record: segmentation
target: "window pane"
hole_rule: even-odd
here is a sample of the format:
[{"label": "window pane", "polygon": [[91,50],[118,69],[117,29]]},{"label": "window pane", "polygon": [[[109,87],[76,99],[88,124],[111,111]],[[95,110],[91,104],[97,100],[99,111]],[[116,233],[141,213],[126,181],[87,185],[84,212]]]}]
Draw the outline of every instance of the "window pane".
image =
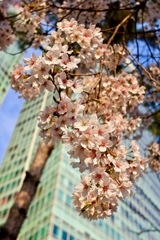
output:
[{"label": "window pane", "polygon": [[59,234],[59,227],[55,225],[54,224],[53,233],[54,235],[58,236]]},{"label": "window pane", "polygon": [[74,240],[76,239],[72,236],[70,236],[69,240]]},{"label": "window pane", "polygon": [[62,240],[67,240],[67,232],[63,231],[62,232]]},{"label": "window pane", "polygon": [[111,215],[111,219],[113,223],[114,221],[114,215]]},{"label": "window pane", "polygon": [[59,189],[58,195],[59,199],[63,200],[63,192],[60,190]]},{"label": "window pane", "polygon": [[37,240],[38,238],[38,232],[36,232],[33,237],[34,240]]},{"label": "window pane", "polygon": [[67,195],[66,198],[66,203],[69,205],[71,205],[71,197]]},{"label": "window pane", "polygon": [[41,237],[44,237],[46,233],[46,230],[44,226],[41,230]]}]

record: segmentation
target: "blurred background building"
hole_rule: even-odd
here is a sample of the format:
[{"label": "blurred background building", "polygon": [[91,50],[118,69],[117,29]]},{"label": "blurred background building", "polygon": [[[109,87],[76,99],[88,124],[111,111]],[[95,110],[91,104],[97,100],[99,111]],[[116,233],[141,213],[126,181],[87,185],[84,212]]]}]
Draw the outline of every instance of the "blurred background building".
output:
[{"label": "blurred background building", "polygon": [[[19,234],[19,240],[77,240],[136,240],[140,239],[147,240],[156,240],[160,239],[160,234],[156,229],[160,226],[159,213],[159,208],[158,208],[160,193],[158,189],[159,185],[159,181],[155,173],[147,173],[138,182],[134,195],[125,201],[119,203],[118,211],[111,217],[104,220],[93,221],[89,221],[80,216],[75,210],[71,198],[72,193],[74,186],[79,182],[79,175],[77,171],[70,166],[70,160],[66,150],[61,144],[57,144],[56,148],[52,153],[48,160],[42,175],[41,180],[34,199],[29,209],[28,215]],[[14,202],[17,193],[20,189],[26,172],[29,168],[34,157],[40,141],[39,132],[37,125],[37,116],[40,109],[42,110],[46,105],[51,104],[52,100],[51,96],[46,94],[41,96],[34,101],[29,101],[24,104],[22,109],[13,134],[0,170],[0,225],[4,224],[10,209]]]},{"label": "blurred background building", "polygon": [[[10,75],[12,70],[14,66],[15,65],[19,63],[22,58],[22,54],[15,54],[20,51],[20,45],[16,42],[15,41],[12,45],[11,44],[7,50],[7,53],[3,51],[0,51],[0,106],[2,103],[4,98],[9,87],[10,79]],[[11,53],[13,54],[8,54]]]}]

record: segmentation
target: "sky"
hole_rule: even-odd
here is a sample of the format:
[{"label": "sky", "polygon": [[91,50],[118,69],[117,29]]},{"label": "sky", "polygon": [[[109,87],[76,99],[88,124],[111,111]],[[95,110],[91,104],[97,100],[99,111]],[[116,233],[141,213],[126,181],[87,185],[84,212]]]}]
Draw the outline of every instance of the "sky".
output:
[{"label": "sky", "polygon": [[10,88],[8,91],[6,96],[1,106],[0,107],[0,149],[0,165],[2,161],[7,148],[8,144],[13,132],[19,114],[23,103],[24,101],[24,99],[20,98],[18,98],[18,94],[16,93]]},{"label": "sky", "polygon": [[[24,102],[24,99],[17,97],[21,94],[17,93],[15,93],[10,87],[1,106],[0,107],[0,164],[1,164],[6,151],[13,132],[15,126],[21,109]],[[29,48],[24,55],[24,58],[26,58],[30,57],[32,52],[33,52],[37,55],[36,56],[40,55],[41,50],[36,50],[32,48]]]}]

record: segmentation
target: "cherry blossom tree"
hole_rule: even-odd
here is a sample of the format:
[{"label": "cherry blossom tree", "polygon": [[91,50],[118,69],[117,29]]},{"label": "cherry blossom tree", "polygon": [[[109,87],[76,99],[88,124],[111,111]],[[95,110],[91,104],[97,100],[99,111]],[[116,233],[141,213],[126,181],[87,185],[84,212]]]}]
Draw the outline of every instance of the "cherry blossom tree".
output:
[{"label": "cherry blossom tree", "polygon": [[[53,93],[53,103],[40,112],[38,118],[38,125],[40,129],[40,134],[44,142],[42,152],[46,147],[48,155],[59,140],[70,148],[69,152],[72,168],[78,168],[81,174],[81,181],[75,188],[73,194],[73,202],[78,212],[86,218],[91,219],[97,219],[109,217],[117,210],[118,200],[122,200],[131,195],[135,183],[142,175],[149,164],[152,169],[159,171],[159,146],[155,143],[151,146],[146,146],[147,152],[141,156],[137,140],[142,136],[143,130],[148,128],[152,121],[152,109],[149,102],[158,102],[158,97],[160,84],[159,79],[159,59],[152,52],[152,47],[158,51],[160,38],[159,29],[159,5],[158,1],[147,0],[143,1],[107,1],[102,0],[96,1],[91,0],[87,1],[79,0],[71,1],[38,0],[34,1],[2,0],[0,4],[0,49],[4,50],[17,38],[24,42],[26,47],[40,48],[43,54],[38,57],[33,53],[30,58],[24,58],[24,65],[20,64],[15,67],[11,77],[11,87],[27,100],[35,99],[46,91]],[[33,198],[25,187],[25,181],[12,209],[6,224],[2,229],[3,239],[15,239],[24,220],[30,203]],[[153,62],[149,62],[148,57],[143,56],[145,64],[140,63],[140,44],[138,39],[143,38]],[[17,218],[21,216],[20,225],[14,230],[9,228],[11,216],[13,217],[15,210]],[[134,39],[136,46],[136,54],[129,49],[127,43]],[[33,175],[32,166],[25,178],[33,180]],[[41,174],[47,160],[47,155],[45,155],[44,162],[41,166]],[[141,111],[142,106],[147,106],[147,111]],[[124,138],[128,141],[128,145],[124,145]],[[117,12],[117,18],[110,16]],[[36,179],[36,183],[40,178],[40,173]],[[130,25],[133,32],[129,33]],[[38,151],[35,160],[37,162]],[[28,197],[24,201],[24,195]],[[26,211],[22,215],[22,209]],[[23,197],[23,201],[19,200]]]}]

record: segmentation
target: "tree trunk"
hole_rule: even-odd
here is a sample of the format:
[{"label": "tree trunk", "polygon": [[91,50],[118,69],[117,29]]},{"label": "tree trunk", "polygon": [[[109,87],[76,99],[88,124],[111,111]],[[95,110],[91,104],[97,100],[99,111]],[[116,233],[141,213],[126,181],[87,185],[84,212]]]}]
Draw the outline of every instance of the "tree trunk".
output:
[{"label": "tree trunk", "polygon": [[2,228],[0,230],[0,239],[3,240],[16,240],[22,225],[25,219],[30,205],[36,193],[37,188],[44,168],[48,158],[50,155],[53,149],[53,145],[47,145],[43,142],[41,142],[38,148],[34,159],[30,169],[26,174],[22,187],[17,196],[15,200],[15,202],[11,209],[8,217],[6,222]]}]

